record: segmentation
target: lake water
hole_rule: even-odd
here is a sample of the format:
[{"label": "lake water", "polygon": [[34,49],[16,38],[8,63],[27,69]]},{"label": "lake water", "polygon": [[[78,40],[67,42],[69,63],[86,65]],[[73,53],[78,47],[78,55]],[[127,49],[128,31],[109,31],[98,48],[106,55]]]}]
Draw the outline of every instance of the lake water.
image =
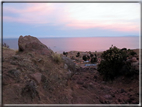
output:
[{"label": "lake water", "polygon": [[[92,52],[97,51],[103,51],[109,49],[110,46],[113,45],[119,47],[117,48],[122,48],[137,49],[139,48],[139,37],[81,37],[79,38],[42,38],[42,39],[40,38],[39,40],[48,47],[52,49],[55,52],[62,53],[64,51],[94,51]],[[18,39],[3,39],[3,43],[4,42],[10,46],[10,48],[14,49],[18,49]]]}]

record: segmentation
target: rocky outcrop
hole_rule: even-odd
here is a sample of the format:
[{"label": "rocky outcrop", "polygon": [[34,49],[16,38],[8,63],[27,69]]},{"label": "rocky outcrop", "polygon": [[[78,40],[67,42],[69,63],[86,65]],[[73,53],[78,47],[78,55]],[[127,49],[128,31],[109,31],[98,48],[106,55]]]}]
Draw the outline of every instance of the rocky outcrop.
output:
[{"label": "rocky outcrop", "polygon": [[66,67],[64,68],[68,68],[72,71],[75,71],[76,70],[76,66],[74,62],[69,58],[64,56],[62,56],[62,58],[68,67]]},{"label": "rocky outcrop", "polygon": [[23,51],[21,52],[26,51],[35,51],[37,53],[45,55],[50,55],[52,53],[52,49],[51,51],[47,46],[42,43],[35,37],[28,35],[30,36],[23,36],[25,37],[21,36],[20,36],[18,41],[19,51]]},{"label": "rocky outcrop", "polygon": [[[10,49],[3,49],[3,58],[4,60],[2,65],[3,71],[2,77],[3,93],[2,91],[3,104],[139,104],[139,75],[137,75],[132,78],[118,77],[113,82],[109,82],[103,81],[103,78],[97,70],[91,69],[81,69],[80,68],[78,72],[78,67],[80,63],[76,63],[71,59],[67,57],[63,55],[64,64],[62,61],[60,64],[54,63],[52,58],[46,55],[34,54],[34,52],[39,52],[37,47],[32,44],[31,43],[32,47],[25,45],[23,52],[15,52],[13,49],[13,53]],[[133,66],[136,64],[136,58],[133,58]],[[48,48],[41,48],[40,51],[46,49],[48,50]],[[81,64],[85,66],[85,63],[81,63]],[[130,65],[131,63],[132,61],[130,61]],[[74,69],[76,69],[74,73]],[[41,43],[37,44],[38,45]]]}]

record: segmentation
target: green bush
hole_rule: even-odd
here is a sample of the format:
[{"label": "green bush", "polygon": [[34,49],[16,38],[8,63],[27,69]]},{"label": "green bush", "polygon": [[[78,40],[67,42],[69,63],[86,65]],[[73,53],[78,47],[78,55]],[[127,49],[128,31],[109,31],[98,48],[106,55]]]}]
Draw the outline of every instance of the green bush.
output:
[{"label": "green bush", "polygon": [[91,63],[96,63],[97,61],[97,57],[93,57],[92,59],[91,57]]},{"label": "green bush", "polygon": [[132,50],[131,49],[130,55],[135,56],[133,55],[137,55],[137,53]]},{"label": "green bush", "polygon": [[100,74],[103,75],[104,79],[104,80],[108,81],[106,80],[112,80],[116,77],[120,76],[121,75],[125,75],[129,76],[133,75],[134,71],[131,67],[130,64],[126,63],[126,60],[129,54],[130,53],[126,50],[128,49],[119,49],[115,46],[111,46],[110,49],[107,50],[103,52],[101,56],[102,60],[100,64],[98,65],[98,69],[97,69]]}]

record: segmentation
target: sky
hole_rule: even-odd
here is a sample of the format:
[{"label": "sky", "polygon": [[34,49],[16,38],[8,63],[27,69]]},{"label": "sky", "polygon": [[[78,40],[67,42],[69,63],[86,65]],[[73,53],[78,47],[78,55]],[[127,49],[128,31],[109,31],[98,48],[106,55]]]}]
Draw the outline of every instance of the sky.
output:
[{"label": "sky", "polygon": [[111,37],[132,36],[139,36],[140,28],[140,4],[138,3],[3,3],[3,38],[17,38],[21,35],[26,36],[24,35],[29,35],[34,36],[39,38],[52,37]]}]

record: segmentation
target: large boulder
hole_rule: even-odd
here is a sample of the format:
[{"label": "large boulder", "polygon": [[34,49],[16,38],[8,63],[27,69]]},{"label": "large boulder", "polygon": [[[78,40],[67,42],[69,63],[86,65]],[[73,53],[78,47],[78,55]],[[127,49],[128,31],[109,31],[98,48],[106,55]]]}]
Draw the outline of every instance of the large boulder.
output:
[{"label": "large boulder", "polygon": [[52,53],[52,49],[51,51],[47,46],[42,43],[35,37],[28,35],[30,36],[23,36],[25,37],[21,36],[20,36],[18,41],[19,51],[35,51],[37,53],[45,55],[46,53],[46,55],[50,55]]},{"label": "large boulder", "polygon": [[75,70],[76,72],[76,65],[70,58],[63,56],[62,57],[62,58],[67,66],[68,66],[69,69],[74,72]]}]

